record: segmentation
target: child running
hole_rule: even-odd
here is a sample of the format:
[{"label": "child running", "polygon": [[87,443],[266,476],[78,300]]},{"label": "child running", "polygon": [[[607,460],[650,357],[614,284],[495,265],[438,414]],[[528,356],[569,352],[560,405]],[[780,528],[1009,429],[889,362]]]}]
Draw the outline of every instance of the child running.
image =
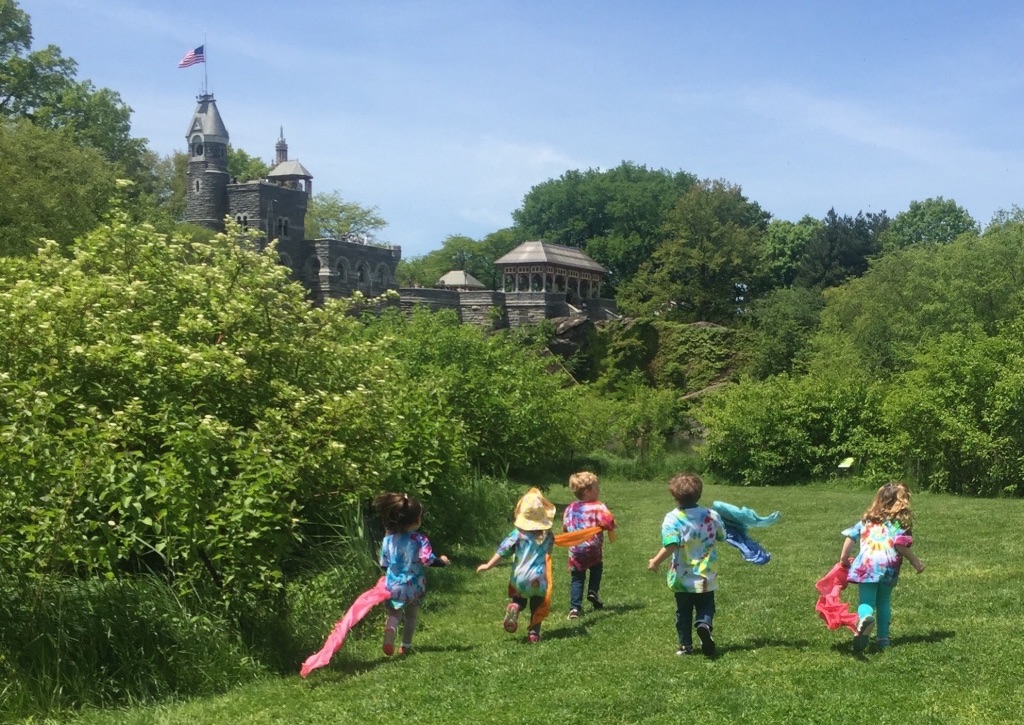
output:
[{"label": "child running", "polygon": [[551,532],[553,518],[556,512],[555,506],[545,498],[537,488],[532,488],[516,502],[514,530],[501,542],[491,559],[477,567],[477,572],[483,572],[495,566],[501,558],[513,557],[513,566],[508,587],[510,602],[507,606],[503,626],[506,631],[513,633],[517,631],[519,614],[529,603],[531,614],[531,623],[528,633],[528,643],[539,642],[542,616],[535,616],[542,611],[548,587],[548,560],[555,540]]},{"label": "child running", "polygon": [[[596,610],[604,606],[599,594],[603,571],[603,531],[588,540],[569,549],[568,565],[571,578],[569,620],[577,619],[582,611],[583,592],[589,570],[589,586],[587,590],[587,599]],[[563,532],[571,532],[599,525],[603,530],[614,531],[615,520],[606,505],[598,500],[600,494],[598,477],[592,472],[578,472],[569,477],[569,485],[577,500],[570,504],[563,513]]]},{"label": "child running", "polygon": [[722,519],[717,512],[697,505],[703,490],[703,480],[695,474],[686,473],[677,475],[670,480],[668,488],[678,507],[666,515],[662,525],[662,547],[648,563],[648,570],[656,571],[660,563],[671,555],[672,562],[667,577],[668,586],[674,593],[676,601],[676,627],[678,639],[677,656],[694,654],[692,634],[694,612],[696,612],[696,630],[701,643],[701,651],[705,656],[713,657],[717,651],[713,636],[715,605],[714,593],[717,588],[717,560],[716,541],[725,541],[726,535]]},{"label": "child running", "polygon": [[393,655],[398,623],[404,618],[400,654],[411,654],[413,637],[417,623],[419,610],[426,588],[425,566],[447,566],[450,562],[446,556],[436,556],[427,537],[418,531],[422,522],[424,507],[419,500],[406,494],[384,493],[375,498],[374,504],[380,513],[387,533],[381,545],[380,565],[385,571],[385,584],[392,598],[386,603],[387,613],[383,642],[383,653],[388,656]]},{"label": "child running", "polygon": [[[840,563],[850,568],[847,580],[857,583],[859,592],[858,623],[853,646],[855,652],[863,652],[867,647],[872,629],[877,625],[876,645],[880,651],[885,649],[890,645],[889,633],[891,618],[891,595],[897,581],[903,557],[907,558],[918,573],[924,571],[924,564],[909,549],[912,543],[912,515],[910,505],[910,490],[901,482],[891,482],[879,488],[870,506],[856,524],[842,532],[845,539],[840,556]],[[858,554],[851,564],[848,556],[855,545],[859,545]]]}]

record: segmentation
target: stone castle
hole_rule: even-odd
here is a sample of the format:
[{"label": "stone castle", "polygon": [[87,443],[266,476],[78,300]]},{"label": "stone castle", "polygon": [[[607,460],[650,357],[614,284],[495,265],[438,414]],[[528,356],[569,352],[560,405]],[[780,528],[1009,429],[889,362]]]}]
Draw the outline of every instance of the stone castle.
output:
[{"label": "stone castle", "polygon": [[576,317],[599,319],[616,318],[614,301],[600,297],[601,286],[607,270],[578,249],[536,241],[526,242],[495,262],[502,273],[503,290],[478,289],[483,285],[447,286],[436,288],[398,288],[395,273],[402,254],[400,246],[371,243],[357,237],[338,239],[306,239],[304,224],[308,201],[312,194],[312,175],[298,160],[288,159],[288,148],[282,129],[275,147],[275,162],[265,179],[245,180],[229,178],[227,158],[229,135],[212,94],[201,94],[186,135],[188,143],[188,165],[185,221],[217,231],[224,230],[225,218],[232,218],[264,244],[276,239],[281,262],[290,269],[293,277],[304,285],[315,302],[352,295],[356,290],[371,298],[396,289],[402,309],[424,306],[432,310],[450,309],[463,321],[497,329],[535,324],[545,319]]}]

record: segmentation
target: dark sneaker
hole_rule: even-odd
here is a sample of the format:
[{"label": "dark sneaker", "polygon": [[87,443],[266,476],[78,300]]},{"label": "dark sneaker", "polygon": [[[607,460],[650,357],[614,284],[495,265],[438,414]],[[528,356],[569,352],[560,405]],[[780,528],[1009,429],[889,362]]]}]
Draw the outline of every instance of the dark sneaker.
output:
[{"label": "dark sneaker", "polygon": [[402,645],[399,650],[399,655],[410,655],[414,654],[414,650],[412,645]]},{"label": "dark sneaker", "polygon": [[567,619],[574,620],[578,619],[580,613],[578,609],[574,608],[569,611]]},{"label": "dark sneaker", "polygon": [[712,636],[710,627],[705,623],[699,623],[696,628],[697,634],[701,642],[701,651],[705,656],[712,657],[716,654],[716,646]]},{"label": "dark sneaker", "polygon": [[387,656],[391,657],[394,653],[394,643],[396,635],[396,629],[393,627],[386,627],[384,631],[383,646],[383,653]]},{"label": "dark sneaker", "polygon": [[682,656],[695,654],[694,653],[693,647],[688,645],[680,645],[674,654],[677,656]]},{"label": "dark sneaker", "polygon": [[507,606],[505,616],[503,622],[503,626],[506,631],[510,633],[516,632],[518,628],[518,618],[520,609],[518,604],[511,603]]},{"label": "dark sneaker", "polygon": [[603,602],[600,599],[597,592],[593,591],[589,591],[587,595],[588,601],[592,604],[595,609],[602,609],[604,606]]}]

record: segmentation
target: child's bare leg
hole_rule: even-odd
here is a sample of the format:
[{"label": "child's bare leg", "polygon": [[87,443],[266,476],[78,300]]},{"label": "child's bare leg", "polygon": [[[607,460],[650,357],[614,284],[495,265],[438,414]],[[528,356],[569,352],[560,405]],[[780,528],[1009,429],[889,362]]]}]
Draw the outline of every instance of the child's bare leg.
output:
[{"label": "child's bare leg", "polygon": [[398,624],[401,617],[402,610],[394,607],[389,603],[387,606],[387,616],[385,626],[383,642],[383,651],[385,655],[390,656],[394,653],[394,643]]},{"label": "child's bare leg", "polygon": [[418,616],[420,609],[420,602],[410,602],[405,605],[405,614],[403,626],[402,641],[402,645],[403,651],[411,648],[414,635],[418,620]]}]

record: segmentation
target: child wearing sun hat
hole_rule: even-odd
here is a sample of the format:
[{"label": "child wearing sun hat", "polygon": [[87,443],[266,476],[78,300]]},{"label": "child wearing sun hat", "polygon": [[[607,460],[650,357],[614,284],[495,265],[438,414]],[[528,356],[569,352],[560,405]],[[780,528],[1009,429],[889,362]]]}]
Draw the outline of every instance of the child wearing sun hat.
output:
[{"label": "child wearing sun hat", "polygon": [[496,565],[501,558],[513,557],[513,565],[508,587],[509,599],[503,624],[505,631],[517,632],[519,614],[529,603],[531,614],[531,621],[528,633],[528,642],[533,643],[540,641],[540,630],[545,608],[550,576],[550,553],[554,543],[554,537],[551,531],[556,508],[537,488],[532,488],[518,500],[515,510],[515,529],[502,541],[489,561],[477,567],[478,572],[486,571]]}]

